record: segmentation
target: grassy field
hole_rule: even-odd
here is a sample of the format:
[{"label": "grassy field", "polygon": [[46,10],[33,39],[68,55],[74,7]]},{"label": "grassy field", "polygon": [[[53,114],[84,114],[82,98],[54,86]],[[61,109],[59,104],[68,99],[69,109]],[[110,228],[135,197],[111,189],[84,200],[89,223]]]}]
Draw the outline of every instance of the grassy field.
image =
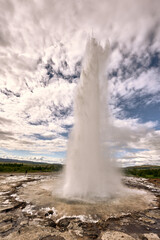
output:
[{"label": "grassy field", "polygon": [[40,164],[18,163],[0,163],[0,173],[23,173],[28,172],[32,173],[37,172],[53,172],[60,171],[62,169],[62,165],[60,164]]},{"label": "grassy field", "polygon": [[134,167],[128,167],[123,169],[125,175],[129,176],[133,176],[147,178],[160,178],[160,166],[136,166]]},{"label": "grassy field", "polygon": [[[59,164],[44,164],[37,163],[39,164],[33,163],[26,163],[4,162],[0,162],[0,173],[22,173],[29,172],[27,173],[46,172],[55,172],[60,171],[63,167],[63,165]],[[134,166],[136,167],[131,167],[123,168],[123,171],[126,176],[133,176],[147,178],[160,178],[160,166]]]}]

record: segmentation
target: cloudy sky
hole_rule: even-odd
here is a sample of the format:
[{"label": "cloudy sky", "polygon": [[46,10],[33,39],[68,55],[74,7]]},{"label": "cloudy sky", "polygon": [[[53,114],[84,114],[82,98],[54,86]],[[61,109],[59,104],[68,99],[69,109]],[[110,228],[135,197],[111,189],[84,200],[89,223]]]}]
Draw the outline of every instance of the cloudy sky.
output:
[{"label": "cloudy sky", "polygon": [[160,17],[159,13],[160,5],[160,0],[49,0],[0,0],[0,157],[49,162],[62,162],[66,155],[68,136],[74,123],[73,110],[74,93],[79,80],[86,42],[89,35],[93,33],[101,44],[108,39],[111,46],[111,52],[106,70],[109,87],[109,101],[110,115],[113,125],[111,130],[115,147],[118,151],[116,155],[118,162],[123,165],[156,164],[160,165]]}]

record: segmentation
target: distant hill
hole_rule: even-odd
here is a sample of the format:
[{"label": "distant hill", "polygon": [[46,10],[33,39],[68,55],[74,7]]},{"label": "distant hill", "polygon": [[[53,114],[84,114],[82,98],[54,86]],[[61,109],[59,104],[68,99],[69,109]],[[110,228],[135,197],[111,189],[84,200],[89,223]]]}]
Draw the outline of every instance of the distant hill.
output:
[{"label": "distant hill", "polygon": [[[0,172],[26,172],[24,171],[33,172],[45,172],[60,171],[63,167],[64,165],[56,163],[52,163],[52,164],[42,162],[28,161],[21,160],[11,159],[0,158]],[[140,166],[132,166],[123,168],[122,171],[123,171],[125,175],[130,176],[142,177],[147,178],[160,178],[160,166],[152,165],[144,165]]]},{"label": "distant hill", "polygon": [[126,169],[131,169],[133,168],[138,169],[159,169],[160,168],[160,164],[159,166],[157,165],[142,165],[138,166],[134,166],[124,167]]},{"label": "distant hill", "polygon": [[[0,158],[0,163],[16,163],[31,164],[45,164],[45,165],[50,163],[39,162],[31,161],[20,160],[12,159],[10,159]],[[58,162],[57,164],[59,165]],[[56,164],[55,162],[54,164]]]},{"label": "distant hill", "polygon": [[135,166],[123,168],[123,172],[124,170],[125,175],[130,176],[142,177],[147,178],[160,178],[160,166],[152,165],[144,165],[140,166]]},{"label": "distant hill", "polygon": [[0,158],[0,173],[24,173],[31,172],[29,173],[40,172],[55,172],[60,171],[63,167],[63,165],[61,164],[52,164],[37,162],[25,161],[21,161],[13,159],[6,159]]}]

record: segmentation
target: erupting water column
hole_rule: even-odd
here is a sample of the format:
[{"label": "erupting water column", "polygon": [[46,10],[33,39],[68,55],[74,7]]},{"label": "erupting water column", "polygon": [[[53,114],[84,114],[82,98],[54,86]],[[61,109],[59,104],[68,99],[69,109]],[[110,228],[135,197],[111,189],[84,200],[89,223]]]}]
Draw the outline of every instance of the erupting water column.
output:
[{"label": "erupting water column", "polygon": [[119,176],[116,171],[111,160],[110,153],[110,149],[107,143],[109,140],[109,122],[107,100],[107,86],[106,77],[104,72],[108,56],[109,48],[108,44],[103,48],[94,38],[90,38],[87,43],[85,57],[83,63],[83,68],[77,90],[75,100],[74,111],[75,123],[69,139],[67,155],[67,161],[65,171],[63,191],[63,197],[67,198],[88,200],[93,199],[110,197],[119,191],[121,186]]}]

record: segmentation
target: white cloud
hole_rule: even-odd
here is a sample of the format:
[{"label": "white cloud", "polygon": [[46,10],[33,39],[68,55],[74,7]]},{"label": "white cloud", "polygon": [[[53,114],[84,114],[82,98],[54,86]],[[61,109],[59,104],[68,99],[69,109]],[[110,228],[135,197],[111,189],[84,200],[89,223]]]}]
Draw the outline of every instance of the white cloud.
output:
[{"label": "white cloud", "polygon": [[[0,143],[2,148],[10,149],[25,150],[36,152],[57,152],[66,150],[67,140],[62,133],[67,133],[66,125],[71,126],[74,122],[72,111],[75,87],[78,81],[79,73],[81,66],[81,60],[83,56],[87,37],[93,31],[95,36],[102,42],[109,38],[111,46],[111,54],[109,62],[108,71],[112,76],[110,78],[110,95],[112,112],[114,116],[123,116],[123,120],[114,119],[112,130],[113,137],[119,146],[142,146],[146,148],[157,146],[157,142],[150,140],[142,142],[145,138],[149,139],[148,131],[157,136],[157,131],[153,132],[146,129],[155,127],[156,123],[151,121],[144,124],[140,123],[140,119],[132,119],[124,118],[125,114],[120,107],[116,105],[121,97],[132,104],[132,98],[138,95],[143,96],[150,94],[152,97],[145,102],[147,104],[160,102],[158,95],[160,91],[159,76],[159,71],[155,68],[147,68],[152,59],[152,57],[156,52],[160,52],[160,47],[159,43],[160,37],[159,12],[160,4],[159,0],[124,0],[120,1],[116,0],[109,1],[103,0],[90,0],[78,1],[70,0],[66,2],[65,0],[32,0],[27,2],[19,0],[0,0],[1,9],[0,10]],[[113,75],[114,71],[118,75]]]},{"label": "white cloud", "polygon": [[149,164],[156,165],[160,165],[160,149],[159,145],[160,139],[160,131],[152,131],[154,130],[147,132],[145,135],[143,134],[138,138],[136,142],[133,142],[129,140],[125,146],[123,146],[124,148],[119,151],[118,162],[121,163],[122,166],[139,165],[145,165]]}]

